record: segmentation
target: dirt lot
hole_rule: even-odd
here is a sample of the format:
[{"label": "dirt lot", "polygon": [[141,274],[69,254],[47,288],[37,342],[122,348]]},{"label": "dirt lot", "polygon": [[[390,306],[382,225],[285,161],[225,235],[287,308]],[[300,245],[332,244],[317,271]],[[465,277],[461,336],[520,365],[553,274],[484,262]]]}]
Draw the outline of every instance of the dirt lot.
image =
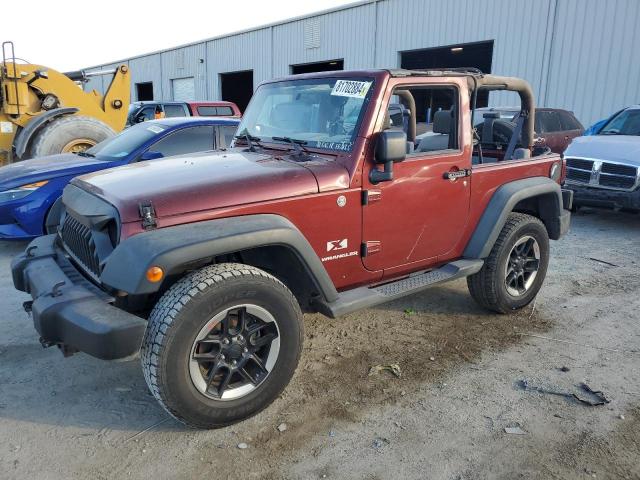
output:
[{"label": "dirt lot", "polygon": [[[291,385],[277,402],[260,415],[235,426],[215,431],[191,431],[170,419],[149,394],[137,362],[105,363],[80,354],[65,360],[56,349],[43,350],[21,304],[27,297],[14,291],[7,273],[10,260],[25,244],[0,243],[0,375],[0,478],[110,478],[425,479],[640,478],[640,215],[584,211],[574,217],[570,235],[554,244],[547,281],[534,305],[513,316],[493,316],[475,305],[468,295],[464,281],[334,321],[318,316],[306,316],[306,342],[301,364]],[[605,393],[611,403],[593,408],[565,397],[521,389],[523,379],[531,386],[579,394],[581,381]],[[403,372],[399,378],[386,371],[369,377],[371,365],[397,363]],[[519,426],[525,435],[506,434],[504,428]],[[287,428],[282,433],[276,427],[284,422]],[[236,447],[243,441],[248,449]]]}]

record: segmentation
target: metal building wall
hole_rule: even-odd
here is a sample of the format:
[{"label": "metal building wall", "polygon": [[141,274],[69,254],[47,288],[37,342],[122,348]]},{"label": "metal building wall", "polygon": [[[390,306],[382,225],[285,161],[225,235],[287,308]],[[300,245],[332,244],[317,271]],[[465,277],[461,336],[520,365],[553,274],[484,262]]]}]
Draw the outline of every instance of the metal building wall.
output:
[{"label": "metal building wall", "polygon": [[194,45],[164,52],[160,54],[161,59],[162,77],[162,86],[163,98],[167,100],[173,99],[172,84],[172,79],[185,78],[193,77],[195,88],[195,98],[192,100],[204,100],[208,97],[207,86],[207,82],[206,47],[204,43],[200,43]]},{"label": "metal building wall", "polygon": [[[378,0],[349,5],[341,9],[313,15],[139,57],[128,60],[132,75],[132,99],[135,99],[135,83],[153,81],[155,99],[171,100],[171,79],[194,76],[198,99],[220,99],[220,73],[253,69],[254,87],[264,80],[290,74],[290,65],[344,59],[344,69],[400,67],[400,52],[489,40],[494,40],[492,73],[523,77],[531,83],[540,105],[566,108],[574,111],[583,123],[588,124],[628,104],[640,102],[640,64],[635,57],[640,49],[640,0]],[[493,92],[490,101],[492,105],[515,104],[517,97]],[[103,91],[98,81],[92,80],[85,88]]]},{"label": "metal building wall", "polygon": [[[536,93],[540,92],[542,84],[542,68],[547,32],[546,24],[551,0],[457,0],[453,1],[431,0],[391,0],[378,3],[378,19],[376,45],[376,67],[400,66],[400,52],[405,51],[490,40],[494,40],[492,66],[492,73],[521,77],[528,80]],[[498,105],[513,103],[514,96],[491,93],[491,104]]]},{"label": "metal building wall", "polygon": [[137,100],[136,91],[136,83],[153,82],[153,93],[155,99],[170,99],[170,91],[165,92],[163,88],[163,78],[161,54],[158,53],[145,56],[133,58],[128,61],[131,74],[131,97],[132,101]]},{"label": "metal building wall", "polygon": [[558,0],[555,10],[553,42],[550,51],[549,74],[542,101],[547,105],[572,110],[586,125],[606,116],[628,105],[640,103],[640,0]]},{"label": "metal building wall", "polygon": [[273,77],[272,73],[271,36],[271,27],[246,32],[212,40],[206,42],[206,56],[208,75],[208,95],[210,99],[220,99],[220,74],[248,70],[253,70],[254,88],[261,82]]},{"label": "metal building wall", "polygon": [[[376,4],[370,3],[325,14],[306,18],[273,27],[273,54],[274,76],[277,77],[290,74],[290,65],[309,63],[338,59],[344,59],[344,69],[356,69],[371,68],[374,64],[375,26],[376,22],[375,17]],[[305,45],[305,30],[314,28],[313,23],[317,23],[318,42],[313,46],[309,48],[309,44]]]}]

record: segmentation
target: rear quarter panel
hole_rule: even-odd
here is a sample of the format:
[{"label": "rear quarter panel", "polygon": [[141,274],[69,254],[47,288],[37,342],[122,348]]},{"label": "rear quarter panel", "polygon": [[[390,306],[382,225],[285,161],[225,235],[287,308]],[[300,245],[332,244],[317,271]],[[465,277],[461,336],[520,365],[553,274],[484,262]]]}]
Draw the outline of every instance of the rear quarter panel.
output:
[{"label": "rear quarter panel", "polygon": [[551,168],[554,163],[562,164],[561,156],[555,153],[547,155],[524,160],[490,163],[473,166],[471,178],[471,194],[469,210],[468,227],[458,245],[450,253],[448,257],[441,259],[445,261],[461,257],[463,252],[488,204],[496,190],[502,185],[512,181],[535,177],[549,177]]}]

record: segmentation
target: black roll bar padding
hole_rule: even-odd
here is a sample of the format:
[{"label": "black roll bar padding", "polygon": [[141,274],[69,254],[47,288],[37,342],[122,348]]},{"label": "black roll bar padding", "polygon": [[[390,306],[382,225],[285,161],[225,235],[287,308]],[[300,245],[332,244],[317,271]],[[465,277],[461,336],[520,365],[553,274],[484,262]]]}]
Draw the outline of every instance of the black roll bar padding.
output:
[{"label": "black roll bar padding", "polygon": [[408,90],[400,89],[393,93],[406,101],[410,110],[409,122],[408,129],[408,141],[415,142],[416,136],[416,107],[415,100],[412,94]]},{"label": "black roll bar padding", "polygon": [[[524,118],[522,138],[525,148],[532,149],[534,142],[535,103],[533,93],[530,84],[523,79],[512,77],[507,77],[491,75],[485,75],[477,78],[477,89],[514,91],[519,94],[521,102],[521,114]],[[475,88],[473,82],[469,79],[469,89]]]}]

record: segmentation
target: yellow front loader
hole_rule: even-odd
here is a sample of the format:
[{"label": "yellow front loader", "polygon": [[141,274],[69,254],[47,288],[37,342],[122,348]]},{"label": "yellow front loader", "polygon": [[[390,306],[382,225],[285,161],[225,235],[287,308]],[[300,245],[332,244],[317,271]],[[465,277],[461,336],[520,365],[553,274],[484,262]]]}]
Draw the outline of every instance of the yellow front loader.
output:
[{"label": "yellow front loader", "polygon": [[[47,67],[17,62],[12,42],[3,42],[2,47],[3,61],[0,67],[0,163],[4,164],[39,156],[82,151],[122,130],[125,125],[130,99],[130,76],[127,65],[122,65],[111,71],[91,72],[78,71],[64,74]],[[113,74],[112,80],[104,96],[95,91],[85,93],[79,85],[93,75]]]}]

